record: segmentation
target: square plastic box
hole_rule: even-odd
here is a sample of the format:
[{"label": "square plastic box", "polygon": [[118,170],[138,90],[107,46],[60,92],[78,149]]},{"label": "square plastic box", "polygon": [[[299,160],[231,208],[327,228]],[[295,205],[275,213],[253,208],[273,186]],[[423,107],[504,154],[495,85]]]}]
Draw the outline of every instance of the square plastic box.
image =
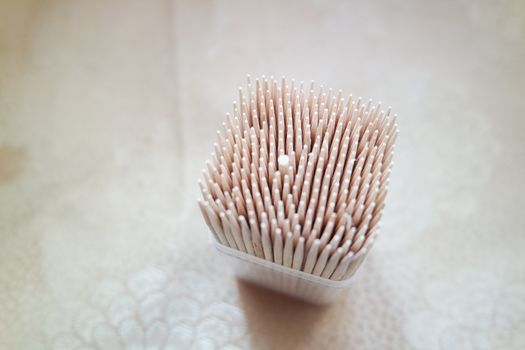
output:
[{"label": "square plastic box", "polygon": [[348,279],[340,281],[334,281],[280,265],[234,249],[225,246],[216,241],[213,237],[210,237],[210,242],[217,250],[225,255],[231,263],[236,274],[239,278],[260,286],[277,291],[308,302],[316,304],[326,304],[335,301],[345,289],[349,287],[355,280],[355,275]]}]

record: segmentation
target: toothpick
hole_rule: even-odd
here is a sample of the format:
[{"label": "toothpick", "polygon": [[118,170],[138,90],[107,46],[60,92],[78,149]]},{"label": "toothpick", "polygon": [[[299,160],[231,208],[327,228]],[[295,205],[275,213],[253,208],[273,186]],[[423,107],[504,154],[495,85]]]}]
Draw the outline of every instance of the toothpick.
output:
[{"label": "toothpick", "polygon": [[239,101],[233,103],[233,114],[227,114],[203,173],[203,180],[198,182],[203,197],[198,202],[201,213],[214,238],[221,244],[251,255],[291,268],[334,280],[349,278],[362,262],[377,238],[387,193],[398,131],[396,116],[391,114],[390,106],[384,111],[381,103],[350,96],[345,100],[342,91],[315,87],[313,81],[307,88],[302,82],[297,85],[293,79],[289,85],[284,77],[278,82],[272,78],[252,78],[248,75],[246,89],[239,88]]}]

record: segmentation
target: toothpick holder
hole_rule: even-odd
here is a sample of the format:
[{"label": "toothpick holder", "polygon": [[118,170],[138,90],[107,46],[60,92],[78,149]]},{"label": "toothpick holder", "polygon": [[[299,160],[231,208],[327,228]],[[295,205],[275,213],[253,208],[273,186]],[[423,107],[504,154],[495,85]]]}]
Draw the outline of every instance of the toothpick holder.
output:
[{"label": "toothpick holder", "polygon": [[357,275],[354,273],[359,270],[359,266],[356,267],[351,277],[341,281],[334,281],[280,265],[234,249],[224,246],[210,236],[209,241],[224,257],[231,265],[237,277],[250,283],[282,293],[302,300],[314,304],[327,304],[336,301],[347,288],[355,282]]}]

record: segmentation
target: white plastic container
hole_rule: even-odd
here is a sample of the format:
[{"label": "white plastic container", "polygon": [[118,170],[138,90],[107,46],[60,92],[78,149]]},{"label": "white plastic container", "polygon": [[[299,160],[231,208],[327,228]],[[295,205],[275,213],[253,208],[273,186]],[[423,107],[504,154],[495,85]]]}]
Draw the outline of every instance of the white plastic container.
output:
[{"label": "white plastic container", "polygon": [[210,237],[210,243],[220,252],[226,255],[228,259],[231,263],[237,276],[242,279],[260,286],[271,289],[308,302],[316,304],[325,304],[333,302],[341,293],[346,288],[353,283],[355,279],[355,275],[348,279],[341,281],[335,281],[324,278],[283,266],[225,246],[216,241],[213,237]]}]

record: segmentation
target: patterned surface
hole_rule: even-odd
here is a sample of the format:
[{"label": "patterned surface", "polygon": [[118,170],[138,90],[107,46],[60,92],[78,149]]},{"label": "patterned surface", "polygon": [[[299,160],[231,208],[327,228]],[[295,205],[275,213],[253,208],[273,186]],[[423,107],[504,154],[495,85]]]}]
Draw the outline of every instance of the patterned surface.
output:
[{"label": "patterned surface", "polygon": [[[521,97],[525,88],[525,8],[522,2],[375,2],[244,2],[236,4],[220,1],[0,1],[0,349],[316,349],[328,346],[333,349],[521,349],[525,347],[525,271],[524,248],[525,100]],[[207,232],[194,202],[199,190],[195,183],[221,121],[246,73],[313,79],[346,92],[379,98],[399,113],[400,136],[382,234],[360,275],[360,279],[338,303],[328,307],[312,306],[238,282],[207,243]]]}]

